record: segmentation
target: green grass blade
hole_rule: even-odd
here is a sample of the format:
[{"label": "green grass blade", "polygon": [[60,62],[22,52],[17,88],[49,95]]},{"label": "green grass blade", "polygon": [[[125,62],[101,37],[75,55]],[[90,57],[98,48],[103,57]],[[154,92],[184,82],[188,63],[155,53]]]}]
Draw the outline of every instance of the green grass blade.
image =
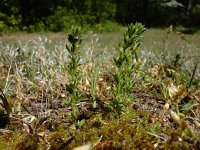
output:
[{"label": "green grass blade", "polygon": [[197,62],[194,69],[193,73],[190,80],[189,85],[188,85],[187,89],[188,91],[191,86],[194,78],[195,72],[196,74],[197,67],[199,62]]}]

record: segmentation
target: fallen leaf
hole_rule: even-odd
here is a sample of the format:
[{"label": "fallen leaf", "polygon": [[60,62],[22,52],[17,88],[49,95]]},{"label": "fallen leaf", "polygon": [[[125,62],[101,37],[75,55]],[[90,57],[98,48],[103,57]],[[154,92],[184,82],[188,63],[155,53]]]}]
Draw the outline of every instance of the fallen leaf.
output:
[{"label": "fallen leaf", "polygon": [[175,96],[178,91],[178,88],[172,83],[168,86],[167,90],[168,89],[169,96],[171,99]]},{"label": "fallen leaf", "polygon": [[90,150],[91,148],[91,144],[85,144],[85,145],[74,148],[73,150]]}]

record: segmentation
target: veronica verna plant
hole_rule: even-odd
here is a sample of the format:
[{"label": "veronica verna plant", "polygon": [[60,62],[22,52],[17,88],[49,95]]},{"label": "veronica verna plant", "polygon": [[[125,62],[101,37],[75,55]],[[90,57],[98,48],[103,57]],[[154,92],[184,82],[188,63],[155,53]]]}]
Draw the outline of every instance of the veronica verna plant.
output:
[{"label": "veronica verna plant", "polygon": [[115,97],[111,103],[111,106],[115,112],[119,115],[126,111],[126,109],[129,103],[133,98],[133,96],[131,92],[134,85],[134,80],[133,82],[132,76],[136,68],[135,65],[137,64],[138,58],[137,52],[139,48],[141,42],[142,36],[141,37],[142,34],[145,30],[144,26],[140,23],[135,23],[137,24],[131,24],[125,29],[123,42],[118,44],[117,46],[118,56],[114,59],[114,63],[117,68],[117,72],[113,75],[115,80],[116,85],[112,87],[112,92]]},{"label": "veronica verna plant", "polygon": [[67,102],[72,108],[74,110],[76,110],[76,105],[75,105],[77,101],[81,98],[81,95],[79,91],[78,90],[78,84],[81,78],[81,76],[77,69],[80,65],[80,51],[79,49],[82,42],[82,31],[80,26],[77,27],[73,26],[72,27],[70,32],[68,35],[68,41],[66,45],[66,48],[69,53],[69,60],[67,68],[67,70],[71,78],[69,82],[66,86],[67,89],[70,94],[70,97]]}]

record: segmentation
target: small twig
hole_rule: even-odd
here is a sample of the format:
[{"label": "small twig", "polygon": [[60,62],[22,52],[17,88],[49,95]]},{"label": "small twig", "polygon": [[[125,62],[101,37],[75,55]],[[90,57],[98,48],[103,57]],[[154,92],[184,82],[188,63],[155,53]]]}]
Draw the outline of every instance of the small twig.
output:
[{"label": "small twig", "polygon": [[193,95],[196,100],[200,103],[200,99],[195,95]]},{"label": "small twig", "polygon": [[185,117],[185,119],[189,119],[193,120],[198,121],[200,122],[200,119],[195,118],[191,117]]},{"label": "small twig", "polygon": [[193,55],[195,56],[181,56],[181,58],[196,58],[200,57],[200,56],[196,55],[198,56]]},{"label": "small twig", "polygon": [[94,143],[91,149],[91,150],[95,148],[95,146],[97,146],[101,141],[103,137],[103,135],[101,135],[99,139]]},{"label": "small twig", "polygon": [[197,117],[197,116],[193,109],[191,109],[191,110],[195,117]]},{"label": "small twig", "polygon": [[14,132],[11,130],[4,129],[0,129],[0,133],[3,133],[5,135],[6,134],[10,134]]},{"label": "small twig", "polygon": [[166,139],[162,137],[152,133],[148,132],[147,131],[148,134],[155,137],[163,140],[166,141]]},{"label": "small twig", "polygon": [[75,139],[73,135],[69,137],[66,141],[66,142],[61,145],[59,149],[64,149],[65,148]]}]

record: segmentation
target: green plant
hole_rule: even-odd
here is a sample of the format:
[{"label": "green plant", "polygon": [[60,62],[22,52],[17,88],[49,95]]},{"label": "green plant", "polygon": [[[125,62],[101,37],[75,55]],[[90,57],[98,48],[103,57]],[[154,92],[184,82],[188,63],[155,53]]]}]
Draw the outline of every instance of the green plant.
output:
[{"label": "green plant", "polygon": [[150,128],[150,132],[147,132],[149,135],[154,136],[157,142],[160,142],[160,139],[165,140],[164,138],[158,135],[157,136],[158,132],[160,132],[162,128],[161,129],[161,125],[162,124],[158,123],[156,124],[152,127]]},{"label": "green plant", "polygon": [[189,91],[189,89],[190,89],[193,82],[194,78],[198,65],[199,62],[197,62],[194,68],[190,81],[187,87],[187,91]]},{"label": "green plant", "polygon": [[195,100],[192,100],[188,102],[189,103],[184,104],[180,110],[181,111],[186,112],[190,110],[197,104]]},{"label": "green plant", "polygon": [[66,86],[67,89],[71,96],[70,97],[68,102],[67,102],[74,110],[76,106],[75,106],[77,99],[78,101],[81,97],[81,96],[80,92],[79,92],[77,87],[81,77],[80,74],[77,69],[80,65],[80,52],[79,48],[81,43],[82,43],[82,33],[81,28],[79,25],[78,27],[72,26],[71,30],[68,36],[68,43],[66,44],[66,48],[69,53],[69,59],[68,66],[67,70],[71,78],[69,82]]},{"label": "green plant", "polygon": [[0,103],[2,106],[6,111],[8,115],[11,113],[11,108],[7,99],[1,88],[0,89],[0,93],[1,91],[0,98],[2,99],[2,103]]},{"label": "green plant", "polygon": [[78,120],[76,124],[78,128],[82,128],[85,124],[86,120],[85,122],[85,119],[81,119],[83,120]]},{"label": "green plant", "polygon": [[96,95],[97,81],[99,73],[101,68],[100,67],[103,62],[102,62],[103,60],[101,56],[99,59],[99,63],[97,65],[94,69],[90,69],[89,72],[90,81],[91,87],[92,100],[93,104],[92,103],[94,109],[95,107],[96,109]]},{"label": "green plant", "polygon": [[133,97],[131,91],[134,85],[134,81],[132,80],[132,76],[135,70],[135,65],[138,61],[138,57],[137,52],[140,45],[141,40],[142,36],[141,36],[145,29],[143,25],[141,23],[138,23],[134,24],[130,24],[126,29],[124,33],[124,39],[123,43],[118,43],[117,48],[119,55],[118,57],[114,58],[114,63],[117,68],[116,72],[113,76],[115,80],[116,86],[112,86],[112,93],[113,93],[115,97],[111,104],[112,107],[117,113],[119,115],[124,112],[130,101]]}]

